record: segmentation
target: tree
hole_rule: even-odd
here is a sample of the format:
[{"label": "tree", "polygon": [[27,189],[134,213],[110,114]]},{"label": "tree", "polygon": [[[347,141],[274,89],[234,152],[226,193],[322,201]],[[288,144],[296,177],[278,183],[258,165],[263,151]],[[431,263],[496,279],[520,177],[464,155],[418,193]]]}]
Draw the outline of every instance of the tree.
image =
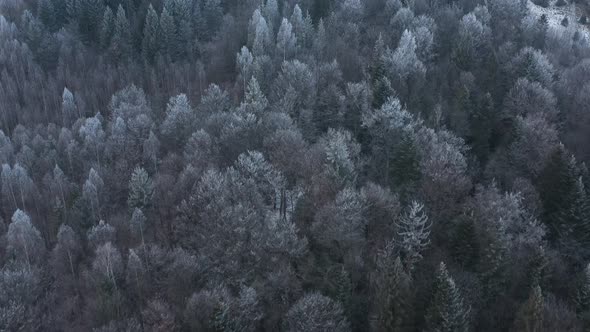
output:
[{"label": "tree", "polygon": [[143,55],[148,63],[152,63],[158,51],[160,45],[159,34],[159,19],[158,15],[151,4],[150,4],[145,20],[143,32],[142,49]]},{"label": "tree", "polygon": [[246,82],[250,80],[250,76],[252,75],[253,57],[247,46],[243,46],[241,50],[237,55],[237,66],[240,72],[243,82],[244,94],[246,94]]},{"label": "tree", "polygon": [[288,311],[283,321],[283,327],[286,332],[297,332],[302,331],[315,332],[328,331],[341,332],[350,331],[350,326],[344,315],[343,309],[340,304],[334,301],[329,298],[318,293],[308,293],[296,302]]},{"label": "tree", "polygon": [[397,233],[398,237],[397,244],[400,248],[404,258],[408,271],[412,271],[416,263],[422,259],[422,252],[430,243],[429,237],[431,224],[428,220],[428,217],[423,210],[425,206],[413,200],[408,211],[398,220],[397,225],[398,229]]},{"label": "tree", "polygon": [[62,106],[63,126],[69,126],[73,120],[77,118],[80,114],[73,95],[71,91],[65,87],[62,95]]},{"label": "tree", "polygon": [[554,240],[560,238],[560,219],[559,215],[565,213],[570,207],[573,202],[573,195],[576,193],[577,179],[575,160],[568,153],[563,146],[558,146],[551,154],[540,175],[539,180],[539,191],[541,200],[543,204],[543,220],[551,232],[549,237]]},{"label": "tree", "polygon": [[111,42],[110,51],[115,60],[126,60],[131,54],[131,35],[129,23],[125,11],[121,5],[119,5],[114,22],[113,36]]},{"label": "tree", "polygon": [[526,302],[522,306],[518,314],[515,324],[517,329],[521,331],[532,332],[542,331],[543,327],[544,309],[544,298],[540,286],[535,286],[532,290],[530,295]]},{"label": "tree", "polygon": [[171,97],[166,108],[166,117],[161,126],[161,132],[175,142],[183,143],[189,134],[192,127],[194,117],[193,112],[187,97],[185,94],[181,94],[174,97]]},{"label": "tree", "polygon": [[79,132],[80,136],[83,138],[85,147],[89,153],[95,154],[94,155],[99,168],[101,164],[100,159],[101,150],[104,143],[105,133],[102,128],[102,124],[100,118],[98,114],[93,117],[86,118],[83,125],[80,127]]},{"label": "tree", "polygon": [[160,16],[160,20],[159,24],[160,28],[160,51],[162,55],[166,57],[175,58],[176,54],[177,46],[177,33],[175,24],[173,18],[169,12],[167,6],[164,7]]},{"label": "tree", "polygon": [[297,41],[296,37],[293,33],[293,28],[290,22],[285,18],[283,18],[282,22],[277,35],[277,48],[283,55],[283,61],[286,61],[288,55],[292,55],[295,49]]},{"label": "tree", "polygon": [[401,259],[395,253],[394,242],[390,241],[383,250],[378,253],[376,265],[375,291],[374,295],[375,301],[375,307],[376,331],[390,331],[394,332],[406,330],[410,323],[411,313],[411,302],[410,277],[406,274]]},{"label": "tree", "polygon": [[251,45],[252,52],[256,56],[265,55],[271,44],[271,31],[268,25],[266,19],[262,15],[259,9],[255,10],[251,19],[249,23],[249,45]]},{"label": "tree", "polygon": [[574,302],[576,306],[576,312],[581,319],[588,323],[589,312],[590,308],[590,263],[584,269],[580,278],[578,281],[577,287],[575,295]]},{"label": "tree", "polygon": [[44,252],[44,243],[38,230],[32,224],[29,216],[24,212],[20,210],[16,210],[11,219],[11,223],[8,229],[6,242],[7,244],[6,250],[11,256],[15,260],[26,265],[30,272],[32,266],[42,261]]},{"label": "tree", "polygon": [[83,186],[82,195],[83,197],[89,205],[96,219],[101,220],[101,199],[104,183],[102,179],[96,171],[92,167],[89,172],[89,175]]},{"label": "tree", "polygon": [[448,272],[445,264],[441,262],[438,270],[434,287],[432,300],[428,309],[426,319],[427,331],[469,331],[469,319],[470,309],[464,303],[460,292],[453,279]]},{"label": "tree", "polygon": [[423,63],[419,60],[416,52],[417,46],[414,35],[410,30],[405,30],[395,51],[387,50],[383,60],[389,77],[397,92],[402,96],[409,97],[412,91],[412,87],[424,76],[426,69]]},{"label": "tree", "polygon": [[115,242],[116,231],[114,227],[107,223],[103,220],[100,220],[98,224],[91,227],[87,232],[87,237],[88,243],[91,248],[95,249],[104,244],[108,242]]},{"label": "tree", "polygon": [[72,279],[76,278],[78,261],[82,254],[82,250],[80,240],[78,236],[70,226],[63,224],[59,228],[57,236],[57,242],[51,254],[51,260],[55,276],[60,277],[66,274],[70,274]]},{"label": "tree", "polygon": [[106,282],[111,284],[116,290],[117,286],[117,280],[121,275],[123,269],[121,256],[117,248],[112,245],[111,242],[107,242],[101,245],[96,248],[94,261],[92,263],[92,270],[100,282]]},{"label": "tree", "polygon": [[104,50],[108,49],[111,44],[111,41],[114,33],[115,23],[115,18],[111,8],[107,6],[104,11],[101,23],[100,22],[99,39],[99,46]]},{"label": "tree", "polygon": [[129,183],[129,188],[128,205],[129,209],[133,210],[137,208],[141,209],[145,209],[150,207],[152,198],[154,191],[154,187],[153,183],[148,174],[144,169],[140,167],[136,167],[131,176]]},{"label": "tree", "polygon": [[133,211],[129,226],[132,233],[134,237],[141,239],[142,245],[145,245],[145,235],[144,237],[146,224],[147,219],[140,208],[135,208]]}]

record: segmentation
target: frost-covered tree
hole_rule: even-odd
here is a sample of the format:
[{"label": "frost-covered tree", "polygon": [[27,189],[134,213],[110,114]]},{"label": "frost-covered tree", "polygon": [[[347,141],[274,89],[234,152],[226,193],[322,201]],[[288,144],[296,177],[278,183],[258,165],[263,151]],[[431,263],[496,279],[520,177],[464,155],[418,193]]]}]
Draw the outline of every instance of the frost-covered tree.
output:
[{"label": "frost-covered tree", "polygon": [[154,58],[158,51],[160,45],[159,34],[159,19],[158,15],[151,4],[150,4],[145,20],[143,32],[142,49],[143,55],[148,62],[152,62]]},{"label": "frost-covered tree", "polygon": [[142,244],[145,244],[145,233],[146,223],[147,219],[140,208],[135,208],[132,213],[132,215],[129,223],[129,227],[132,234],[135,238],[139,238]]},{"label": "frost-covered tree", "polygon": [[354,140],[349,131],[329,129],[326,135],[322,138],[320,143],[325,151],[325,165],[327,174],[335,180],[337,184],[351,184],[355,183],[357,176],[357,164],[360,152],[360,146]]},{"label": "frost-covered tree", "polygon": [[254,59],[252,54],[249,50],[247,46],[243,46],[238,54],[237,53],[236,60],[237,66],[241,76],[243,82],[244,94],[246,94],[246,82],[250,80],[250,76],[252,75],[253,67],[253,63]]},{"label": "frost-covered tree", "polygon": [[171,97],[166,107],[166,117],[161,126],[161,132],[175,142],[184,142],[191,129],[193,123],[194,117],[193,111],[186,94],[181,94],[174,97]]},{"label": "frost-covered tree", "polygon": [[115,240],[116,231],[114,227],[107,223],[103,220],[100,220],[98,224],[91,227],[88,231],[86,235],[89,244],[92,248],[96,248],[108,242],[114,242]]},{"label": "frost-covered tree", "polygon": [[75,119],[80,115],[78,108],[74,99],[74,96],[71,91],[65,87],[62,95],[62,110],[63,122],[64,126],[67,126]]},{"label": "frost-covered tree", "polygon": [[410,30],[405,30],[395,51],[387,50],[383,58],[387,74],[396,89],[396,91],[407,98],[412,91],[413,86],[419,82],[424,76],[426,72],[426,68],[423,63],[418,57],[416,52],[417,48],[416,40],[414,35]]},{"label": "frost-covered tree", "polygon": [[114,33],[115,21],[115,17],[112,10],[109,6],[106,6],[100,23],[99,32],[99,44],[102,49],[105,50],[109,48]]},{"label": "frost-covered tree", "polygon": [[129,181],[129,190],[128,201],[127,201],[129,209],[134,210],[135,208],[144,209],[149,208],[151,204],[152,197],[154,192],[154,186],[152,181],[145,169],[137,166],[133,172]]},{"label": "frost-covered tree", "polygon": [[287,57],[292,55],[294,53],[297,42],[297,38],[293,32],[293,28],[291,23],[284,17],[281,24],[277,36],[277,49],[279,53],[283,55],[283,61],[286,61]]},{"label": "frost-covered tree", "polygon": [[259,9],[255,10],[251,19],[249,23],[249,33],[248,38],[250,46],[254,55],[257,56],[267,54],[271,45],[272,35],[266,19],[262,15]]},{"label": "frost-covered tree", "polygon": [[87,118],[84,122],[84,124],[80,127],[79,132],[80,135],[83,139],[85,147],[89,153],[93,154],[99,167],[101,166],[100,157],[101,151],[104,144],[105,133],[102,127],[102,122],[98,114],[93,117]]},{"label": "frost-covered tree", "polygon": [[102,179],[98,173],[93,169],[90,169],[88,178],[85,182],[82,188],[82,196],[90,206],[95,218],[98,220],[101,218],[101,198],[103,193],[104,183]]},{"label": "frost-covered tree", "polygon": [[292,332],[306,331],[313,332],[329,331],[340,332],[350,331],[350,325],[345,316],[341,305],[329,298],[318,293],[310,293],[305,295],[292,306],[287,313],[283,321],[283,327],[285,331]]},{"label": "frost-covered tree", "polygon": [[401,216],[397,222],[397,245],[400,249],[403,255],[406,266],[409,271],[412,271],[415,265],[423,258],[422,253],[426,247],[430,244],[430,229],[431,225],[426,214],[423,210],[424,206],[414,200],[409,207],[407,212]]},{"label": "frost-covered tree", "polygon": [[82,249],[79,237],[70,226],[62,224],[58,231],[57,238],[57,242],[51,254],[51,260],[54,273],[56,277],[66,274],[70,275],[74,279],[77,274],[77,266],[82,253]]},{"label": "frost-covered tree", "polygon": [[36,264],[42,262],[45,249],[43,240],[41,237],[40,233],[31,222],[30,217],[24,212],[20,210],[16,210],[11,219],[11,221],[6,234],[6,250],[10,258],[14,259],[19,262],[26,265],[30,271],[31,267]]},{"label": "frost-covered tree", "polygon": [[131,53],[131,35],[129,22],[126,15],[125,11],[121,5],[119,5],[114,21],[113,36],[111,40],[110,49],[111,54],[115,59],[120,60],[125,60]]},{"label": "frost-covered tree", "polygon": [[92,263],[92,272],[95,273],[99,282],[106,282],[117,288],[117,280],[121,275],[123,271],[122,259],[118,249],[109,242],[105,243],[96,248],[94,261]]}]

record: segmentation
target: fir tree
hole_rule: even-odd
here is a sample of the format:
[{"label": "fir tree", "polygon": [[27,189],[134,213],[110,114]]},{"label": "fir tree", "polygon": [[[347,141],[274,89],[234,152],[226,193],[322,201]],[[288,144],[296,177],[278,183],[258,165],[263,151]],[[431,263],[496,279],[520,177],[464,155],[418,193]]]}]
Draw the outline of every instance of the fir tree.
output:
[{"label": "fir tree", "polygon": [[160,50],[162,55],[174,58],[176,54],[176,44],[177,38],[176,27],[173,18],[168,11],[168,10],[165,6],[160,16],[160,43],[161,47]]},{"label": "fir tree", "polygon": [[532,290],[529,297],[525,303],[524,303],[519,312],[516,319],[515,326],[516,330],[527,332],[538,332],[542,331],[544,314],[544,299],[540,286],[535,286]]},{"label": "fir tree", "polygon": [[406,273],[400,258],[395,256],[395,251],[393,241],[387,245],[385,249],[379,252],[376,264],[375,295],[375,309],[376,331],[391,332],[406,331],[410,323],[411,317],[410,278]]},{"label": "fir tree", "polygon": [[99,36],[99,44],[102,49],[105,50],[110,46],[114,31],[114,25],[115,19],[111,8],[107,6],[105,9],[102,20],[100,25]]},{"label": "fir tree", "polygon": [[157,54],[160,41],[159,38],[159,19],[158,15],[150,3],[146,17],[143,31],[142,50],[144,58],[150,63],[154,60],[155,55]]},{"label": "fir tree", "polygon": [[404,256],[404,261],[407,267],[408,271],[412,271],[415,266],[422,258],[422,252],[430,243],[429,237],[431,224],[428,220],[428,217],[423,210],[424,206],[416,201],[413,201],[410,206],[408,211],[399,220],[397,224],[398,230],[398,238],[397,243]]},{"label": "fir tree", "polygon": [[439,332],[465,332],[469,330],[469,319],[470,309],[464,303],[459,290],[454,281],[449,275],[445,264],[441,262],[437,275],[434,287],[434,292],[432,300],[426,316],[426,331]]},{"label": "fir tree", "polygon": [[131,39],[129,22],[126,16],[125,11],[121,5],[119,5],[116,15],[114,23],[113,37],[112,37],[110,49],[112,55],[114,59],[121,60],[127,59],[131,53]]}]

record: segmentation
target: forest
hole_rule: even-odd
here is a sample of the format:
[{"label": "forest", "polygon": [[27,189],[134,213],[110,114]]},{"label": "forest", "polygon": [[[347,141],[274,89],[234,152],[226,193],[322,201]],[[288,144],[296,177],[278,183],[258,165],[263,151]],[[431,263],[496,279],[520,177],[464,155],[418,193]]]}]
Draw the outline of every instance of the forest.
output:
[{"label": "forest", "polygon": [[588,331],[590,327],[590,113],[590,0],[0,0],[0,331],[202,332],[349,332]]}]

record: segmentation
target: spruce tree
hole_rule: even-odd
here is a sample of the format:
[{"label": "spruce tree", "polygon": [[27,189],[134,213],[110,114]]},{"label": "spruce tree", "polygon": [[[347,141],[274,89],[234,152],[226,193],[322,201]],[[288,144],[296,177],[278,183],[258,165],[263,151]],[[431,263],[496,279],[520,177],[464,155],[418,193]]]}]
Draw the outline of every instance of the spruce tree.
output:
[{"label": "spruce tree", "polygon": [[392,332],[406,331],[411,322],[411,301],[410,278],[406,273],[400,258],[395,256],[393,243],[389,243],[385,249],[378,254],[376,265],[375,292],[375,331]]},{"label": "spruce tree", "polygon": [[515,323],[515,328],[517,331],[532,332],[538,332],[542,331],[544,314],[544,299],[541,288],[540,286],[535,286],[532,290],[528,299],[522,306],[517,316]]},{"label": "spruce tree", "polygon": [[100,26],[99,35],[99,45],[104,51],[110,46],[114,31],[114,25],[115,19],[111,8],[107,6],[104,11],[104,12]]},{"label": "spruce tree", "polygon": [[159,44],[160,43],[159,36],[159,19],[158,15],[150,3],[146,17],[143,32],[142,49],[143,55],[145,60],[149,63],[153,62],[155,56],[158,50]]},{"label": "spruce tree", "polygon": [[572,195],[576,190],[576,178],[575,162],[569,155],[564,146],[559,146],[551,155],[547,163],[539,176],[539,191],[541,200],[543,204],[543,220],[550,230],[550,240],[558,240],[560,232],[560,217],[571,205],[572,199]]},{"label": "spruce tree", "polygon": [[426,320],[426,331],[439,332],[465,332],[469,330],[469,319],[470,309],[464,303],[459,290],[452,277],[450,277],[445,264],[441,262],[437,275],[434,287],[434,292],[431,304],[427,311]]},{"label": "spruce tree", "polygon": [[119,5],[116,15],[114,23],[114,27],[113,36],[111,42],[110,50],[112,55],[114,59],[119,60],[123,60],[128,58],[131,54],[131,38],[129,22],[126,15],[125,11],[121,5]]},{"label": "spruce tree", "polygon": [[165,6],[160,16],[160,44],[161,46],[160,51],[162,55],[167,57],[174,58],[176,54],[176,44],[177,38],[176,27],[173,18]]}]

